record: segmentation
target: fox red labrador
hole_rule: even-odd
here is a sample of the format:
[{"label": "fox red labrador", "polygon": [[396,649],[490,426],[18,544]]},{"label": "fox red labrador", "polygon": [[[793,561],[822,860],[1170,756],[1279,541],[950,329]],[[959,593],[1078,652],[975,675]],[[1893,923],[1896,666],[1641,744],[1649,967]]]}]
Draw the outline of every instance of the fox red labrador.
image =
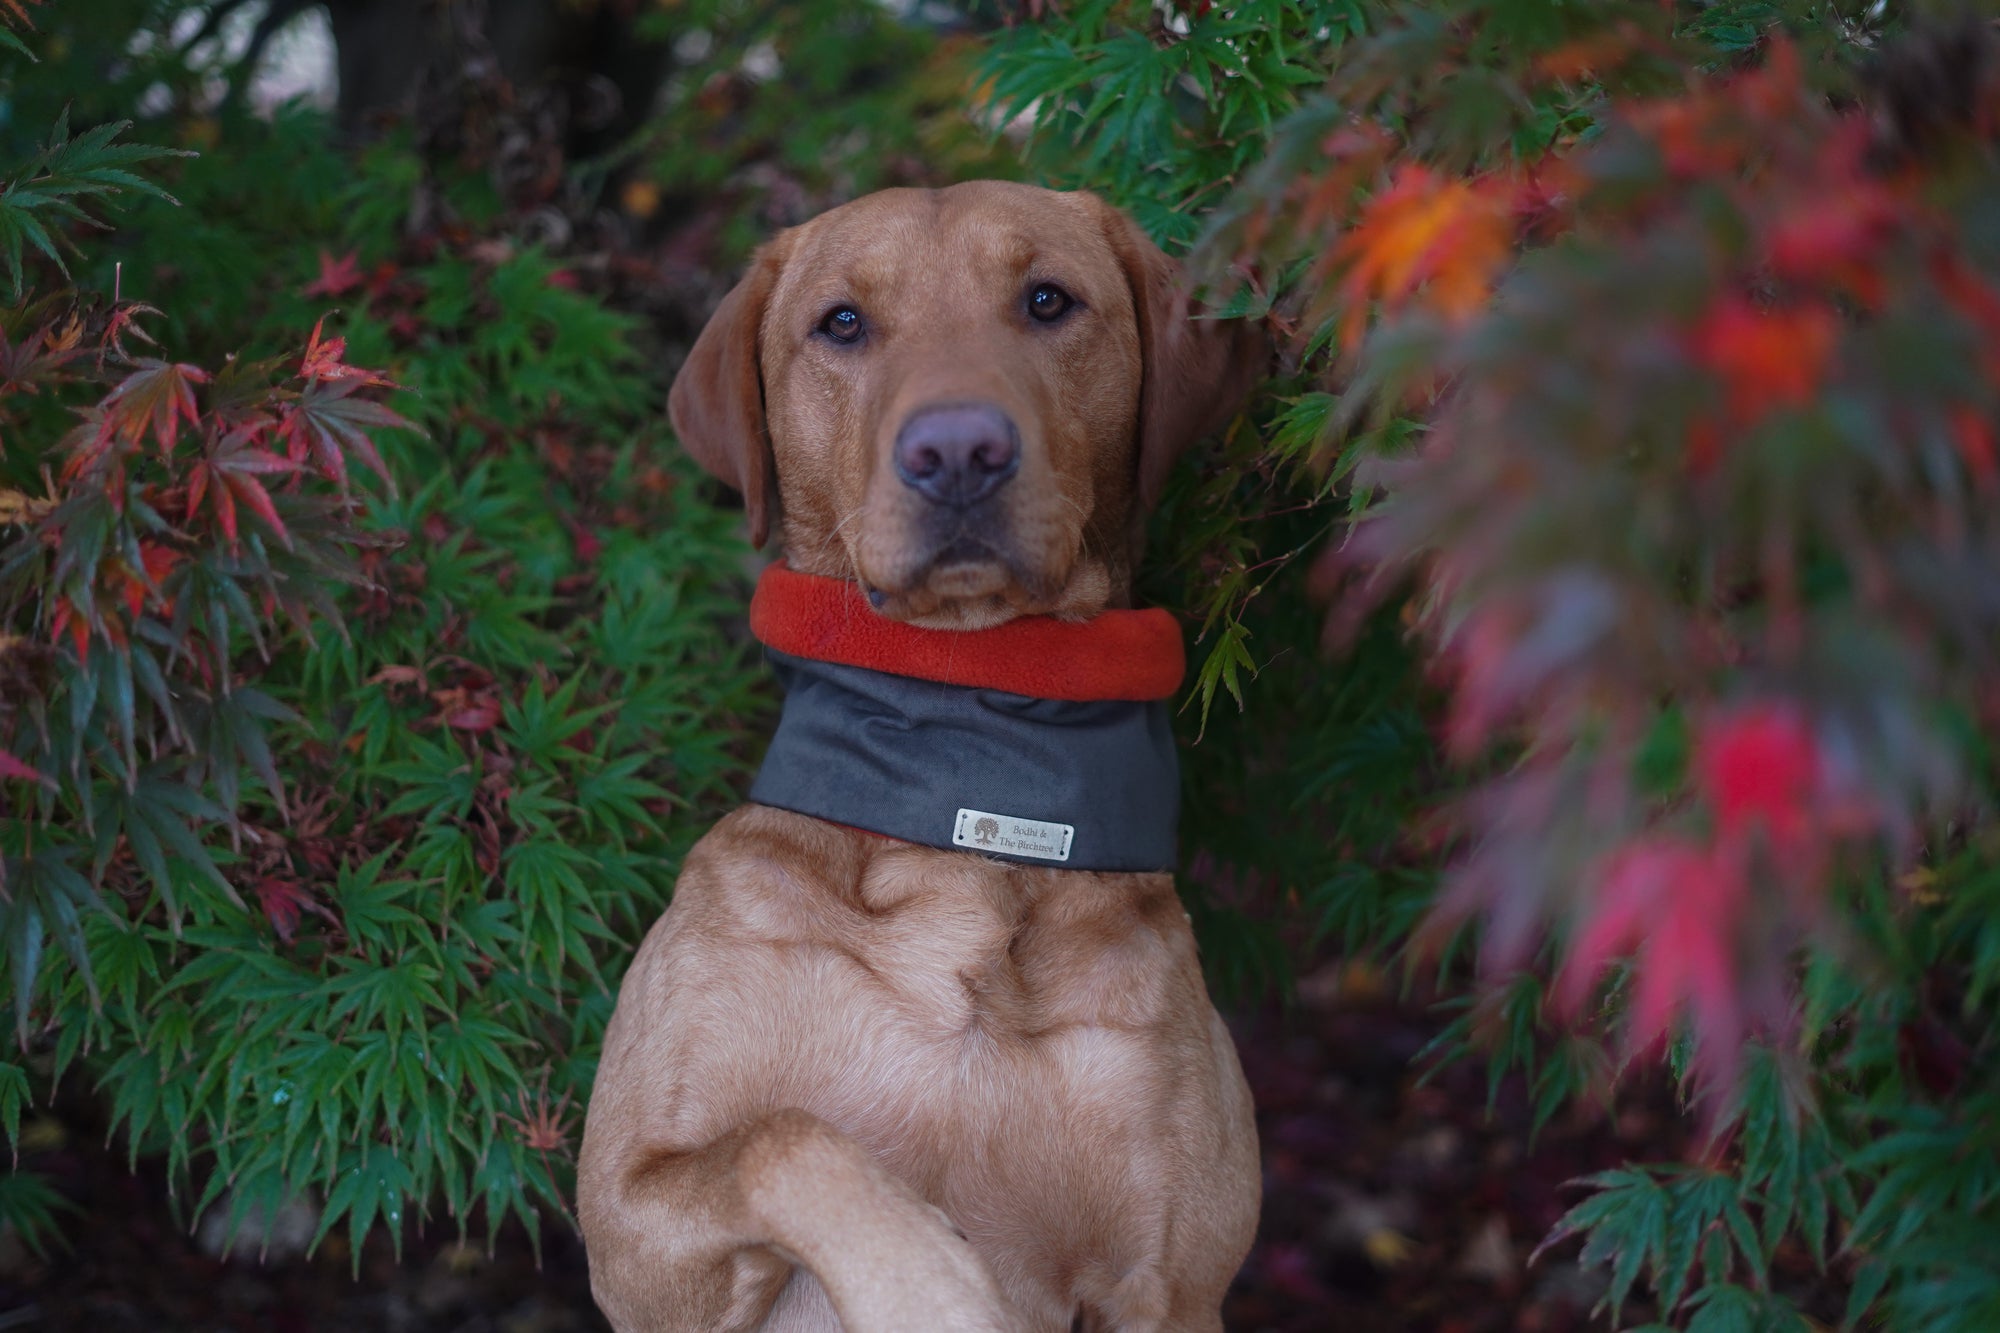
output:
[{"label": "fox red labrador", "polygon": [[597,1301],[619,1330],[1209,1330],[1253,1236],[1261,1193],[1251,1101],[1230,1039],[1208,998],[1171,872],[1176,784],[1164,702],[1182,675],[1179,632],[1164,611],[1132,609],[1132,573],[1145,514],[1178,452],[1231,418],[1262,363],[1263,342],[1247,329],[1192,317],[1177,268],[1129,220],[1090,195],[979,181],[937,191],[889,190],[833,210],[767,244],[701,334],[671,391],[670,412],[685,447],[743,495],[754,540],[781,532],[784,557],[759,583],[751,620],[788,689],[784,714],[749,804],[726,817],[689,853],[670,909],[650,932],[624,981],[598,1073],[580,1157],[579,1204]]}]

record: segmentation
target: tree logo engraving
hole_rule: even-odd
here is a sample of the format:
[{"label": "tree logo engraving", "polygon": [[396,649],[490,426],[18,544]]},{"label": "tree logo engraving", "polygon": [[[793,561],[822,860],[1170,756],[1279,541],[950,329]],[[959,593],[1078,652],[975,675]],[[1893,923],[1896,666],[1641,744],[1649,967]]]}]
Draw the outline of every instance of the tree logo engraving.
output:
[{"label": "tree logo engraving", "polygon": [[990,817],[982,817],[975,823],[973,831],[975,841],[981,845],[992,846],[1001,829],[996,820]]}]

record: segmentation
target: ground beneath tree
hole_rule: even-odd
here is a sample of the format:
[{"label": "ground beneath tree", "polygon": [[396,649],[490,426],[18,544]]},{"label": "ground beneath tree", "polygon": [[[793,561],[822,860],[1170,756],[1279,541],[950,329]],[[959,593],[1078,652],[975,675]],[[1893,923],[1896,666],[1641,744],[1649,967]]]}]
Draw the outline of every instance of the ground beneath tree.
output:
[{"label": "ground beneath tree", "polygon": [[[1529,1264],[1530,1252],[1577,1196],[1564,1182],[1634,1157],[1669,1157],[1683,1146],[1686,1130],[1658,1090],[1636,1089],[1615,1116],[1571,1114],[1532,1137],[1526,1089],[1505,1079],[1489,1116],[1485,1070],[1468,1061],[1422,1083],[1413,1059],[1443,1024],[1436,1010],[1387,994],[1369,973],[1329,966],[1306,978],[1296,1007],[1239,1014],[1233,1024],[1259,1109],[1267,1194],[1259,1241],[1225,1309],[1227,1328],[1244,1333],[1337,1329],[1560,1333],[1594,1326],[1588,1314],[1603,1292],[1602,1277],[1576,1267],[1573,1244]],[[217,1258],[215,1241],[178,1226],[157,1168],[130,1174],[122,1157],[106,1150],[90,1104],[80,1100],[27,1127],[24,1163],[48,1174],[82,1210],[65,1225],[71,1249],[42,1261],[0,1237],[0,1328],[126,1333],[564,1333],[605,1327],[590,1303],[582,1245],[566,1230],[549,1230],[538,1269],[524,1235],[504,1231],[494,1252],[455,1241],[447,1227],[407,1245],[400,1263],[380,1237],[366,1247],[356,1279],[346,1246],[334,1236],[313,1256]]]}]

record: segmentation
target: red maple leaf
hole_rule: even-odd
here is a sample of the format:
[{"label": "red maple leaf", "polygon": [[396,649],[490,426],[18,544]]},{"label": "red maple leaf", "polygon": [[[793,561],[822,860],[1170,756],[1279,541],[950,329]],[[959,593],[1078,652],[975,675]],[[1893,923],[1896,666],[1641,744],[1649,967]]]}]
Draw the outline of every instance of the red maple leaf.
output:
[{"label": "red maple leaf", "polygon": [[181,424],[198,425],[199,417],[194,395],[194,386],[209,381],[210,375],[199,367],[147,358],[137,361],[137,368],[114,388],[103,400],[103,430],[135,445],[150,429],[163,454],[173,450]]},{"label": "red maple leaf", "polygon": [[149,595],[157,595],[162,582],[181,561],[182,555],[172,548],[151,540],[143,540],[139,543],[140,567],[136,568],[120,563],[119,571],[123,584],[121,591],[128,611],[132,617],[138,618]]},{"label": "red maple leaf", "polygon": [[357,381],[361,384],[392,388],[396,387],[392,382],[370,370],[344,364],[347,344],[343,336],[321,339],[324,322],[323,316],[315,325],[302,360],[300,376],[309,381]]},{"label": "red maple leaf", "polygon": [[604,545],[603,539],[588,525],[564,513],[561,518],[572,539],[577,561],[581,564],[588,565],[594,563],[602,553]]},{"label": "red maple leaf", "polygon": [[55,783],[30,765],[3,749],[0,749],[0,780],[19,780],[33,782],[54,787]]},{"label": "red maple leaf", "polygon": [[489,695],[475,695],[459,706],[447,708],[444,718],[446,725],[454,729],[476,733],[481,733],[492,729],[501,719],[501,708],[499,702]]},{"label": "red maple leaf", "polygon": [[51,321],[15,341],[0,329],[0,394],[36,393],[42,383],[55,380],[64,365],[82,353],[75,344],[73,326],[59,331],[55,322]]},{"label": "red maple leaf", "polygon": [[301,377],[311,381],[325,377],[338,378],[346,348],[345,337],[337,336],[322,340],[324,316],[315,324],[302,360]]},{"label": "red maple leaf", "polygon": [[1897,195],[1865,166],[1873,140],[1871,124],[1854,116],[1827,136],[1813,188],[1791,201],[1771,226],[1766,241],[1773,271],[1781,278],[1841,290],[1865,306],[1878,306],[1884,298],[1884,275],[1880,261],[1882,250],[1912,222]]},{"label": "red maple leaf", "polygon": [[297,878],[287,875],[268,875],[258,878],[252,886],[255,896],[280,939],[290,943],[303,914],[309,912],[337,925],[337,919]]},{"label": "red maple leaf", "polygon": [[390,665],[383,668],[367,679],[367,684],[387,684],[393,687],[397,686],[423,683],[423,674],[418,668],[404,665]]},{"label": "red maple leaf", "polygon": [[1662,1037],[1683,1008],[1691,1009],[1702,1055],[1712,1072],[1726,1075],[1740,1041],[1744,1020],[1732,945],[1749,886],[1738,859],[1723,850],[1665,836],[1634,841],[1609,858],[1598,880],[1590,915],[1574,938],[1557,985],[1557,1009],[1574,1016],[1591,993],[1600,974],[1616,958],[1634,953],[1634,982],[1627,1035],[1634,1050],[1644,1050]]},{"label": "red maple leaf", "polygon": [[1823,788],[1823,761],[1812,727],[1799,709],[1783,703],[1762,703],[1707,721],[1696,739],[1695,767],[1699,789],[1716,816],[1719,833],[1729,839],[1762,827],[1780,848],[1793,849],[1803,846],[1815,821],[1815,802]]},{"label": "red maple leaf", "polygon": [[1958,408],[1951,415],[1952,430],[1960,455],[1977,486],[1983,491],[1991,492],[2000,481],[2000,455],[1997,455],[1993,429],[1987,420],[1972,408]]},{"label": "red maple leaf", "polygon": [[382,380],[326,377],[311,383],[281,420],[278,430],[290,456],[301,461],[311,459],[344,490],[347,485],[346,454],[353,453],[394,491],[394,483],[368,432],[372,429],[416,429],[413,425],[387,406],[357,395],[357,390]]},{"label": "red maple leaf", "polygon": [[364,279],[359,269],[355,253],[351,251],[336,260],[326,249],[319,251],[319,277],[304,288],[302,294],[309,297],[319,296],[336,297],[361,285]]},{"label": "red maple leaf", "polygon": [[1518,688],[1509,688],[1508,671],[1520,634],[1517,619],[1506,606],[1496,604],[1469,618],[1450,642],[1443,664],[1447,672],[1456,679],[1446,727],[1446,743],[1455,754],[1470,756],[1486,743],[1518,695]]},{"label": "red maple leaf", "polygon": [[110,313],[100,344],[100,363],[106,351],[114,353],[121,359],[128,360],[132,359],[124,344],[124,338],[129,335],[149,345],[157,345],[156,340],[138,324],[137,320],[140,315],[157,315],[161,313],[157,308],[143,303],[128,302],[114,308]]},{"label": "red maple leaf", "polygon": [[88,618],[65,596],[56,601],[51,620],[51,633],[53,638],[59,640],[66,631],[71,635],[79,664],[87,663],[91,629]]},{"label": "red maple leaf", "polygon": [[134,621],[146,607],[146,598],[160,594],[160,585],[183,558],[179,551],[153,540],[140,540],[138,547],[138,567],[118,559],[110,564],[112,588],[124,602]]},{"label": "red maple leaf", "polygon": [[262,519],[288,550],[293,541],[259,476],[295,472],[299,464],[258,447],[256,432],[238,431],[224,438],[190,470],[186,512],[192,520],[204,498],[210,498],[219,525],[232,545],[239,538],[236,504],[239,500]]},{"label": "red maple leaf", "polygon": [[1738,425],[1752,424],[1774,410],[1810,405],[1825,376],[1838,335],[1839,319],[1831,308],[1818,304],[1764,310],[1744,297],[1729,295],[1716,302],[1693,330],[1689,341],[1694,359],[1715,374],[1724,386],[1728,412]]}]

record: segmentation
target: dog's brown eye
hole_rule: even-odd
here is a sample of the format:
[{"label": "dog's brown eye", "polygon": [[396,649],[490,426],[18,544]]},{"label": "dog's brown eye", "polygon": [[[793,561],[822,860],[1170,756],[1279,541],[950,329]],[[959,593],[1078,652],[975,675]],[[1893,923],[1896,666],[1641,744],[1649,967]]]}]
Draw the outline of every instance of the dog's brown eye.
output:
[{"label": "dog's brown eye", "polygon": [[827,313],[818,327],[820,332],[841,343],[851,343],[859,339],[863,331],[863,321],[858,312],[849,306],[838,306]]},{"label": "dog's brown eye", "polygon": [[1054,284],[1044,283],[1036,286],[1029,295],[1029,311],[1034,318],[1042,322],[1052,322],[1068,312],[1074,303],[1069,294]]}]

